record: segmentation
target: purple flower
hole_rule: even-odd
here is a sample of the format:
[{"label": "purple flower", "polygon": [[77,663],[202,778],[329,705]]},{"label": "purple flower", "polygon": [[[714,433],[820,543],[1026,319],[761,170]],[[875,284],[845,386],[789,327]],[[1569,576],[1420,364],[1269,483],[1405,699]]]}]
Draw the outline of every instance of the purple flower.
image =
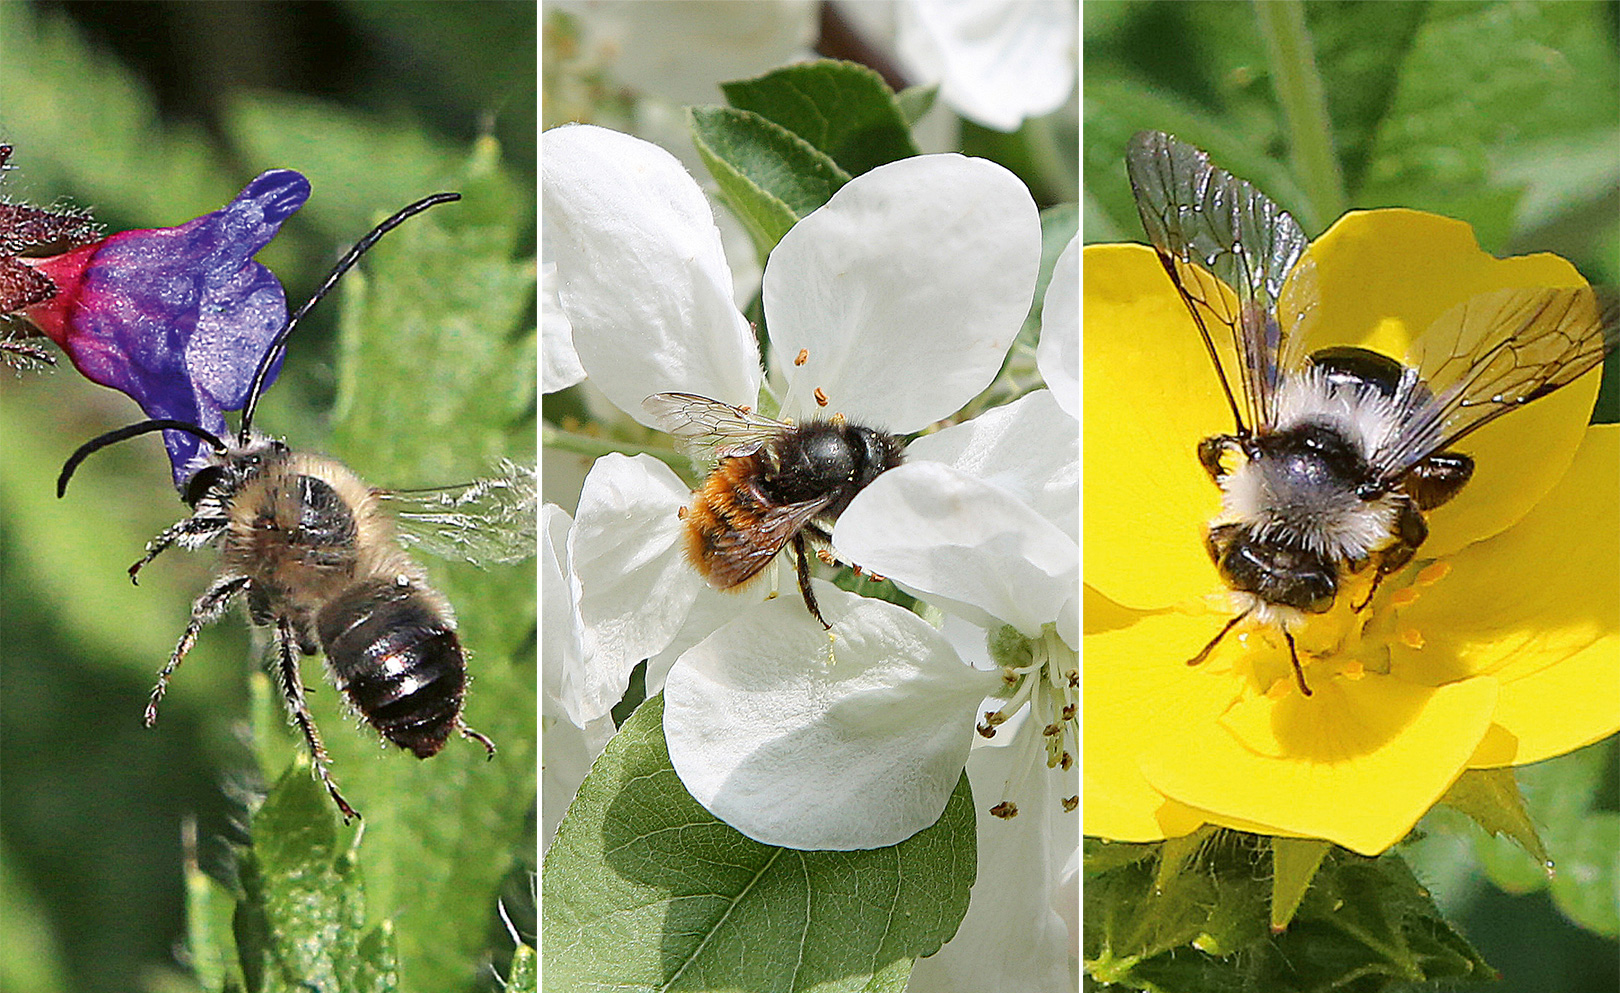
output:
[{"label": "purple flower", "polygon": [[[76,368],[91,381],[128,393],[149,417],[185,420],[219,436],[226,432],[223,411],[243,408],[257,363],[288,316],[283,289],[274,274],[252,258],[310,195],[309,180],[293,170],[271,170],[259,176],[225,207],[175,228],[128,230],[50,258],[17,260],[50,279],[56,292],[49,298],[20,311],[66,352]],[[204,443],[189,434],[163,432],[177,487],[202,465]],[[279,360],[265,381],[268,386],[279,369]]]}]

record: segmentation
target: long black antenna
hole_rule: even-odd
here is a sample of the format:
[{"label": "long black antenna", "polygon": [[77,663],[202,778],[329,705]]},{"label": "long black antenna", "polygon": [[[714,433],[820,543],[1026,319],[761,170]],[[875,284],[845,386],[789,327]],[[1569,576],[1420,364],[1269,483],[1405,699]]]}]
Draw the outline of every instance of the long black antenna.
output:
[{"label": "long black antenna", "polygon": [[318,301],[324,297],[363,254],[377,243],[383,235],[410,217],[440,203],[456,201],[462,198],[459,193],[447,192],[426,197],[403,208],[382,222],[353,246],[350,250],[333,268],[322,285],[314,293],[288,320],[279,331],[263,355],[255,372],[240,423],[239,444],[247,444],[253,416],[269,370],[285,350],[286,341],[299,322]]},{"label": "long black antenna", "polygon": [[107,432],[81,445],[65,462],[58,480],[57,493],[59,498],[64,496],[67,485],[79,464],[96,451],[127,439],[160,430],[176,430],[191,434],[210,444],[216,452],[223,453],[228,447],[221,439],[210,432],[186,421],[170,419],[150,419]]}]

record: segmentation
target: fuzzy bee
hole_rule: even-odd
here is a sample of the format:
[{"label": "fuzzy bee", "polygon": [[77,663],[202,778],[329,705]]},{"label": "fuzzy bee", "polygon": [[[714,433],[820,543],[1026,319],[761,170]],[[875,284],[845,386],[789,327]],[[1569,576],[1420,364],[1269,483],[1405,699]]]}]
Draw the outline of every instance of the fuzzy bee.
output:
[{"label": "fuzzy bee", "polygon": [[182,431],[203,440],[211,450],[206,463],[187,480],[182,497],[193,513],[155,536],[129,571],[132,580],[161,553],[174,546],[190,550],[212,545],[220,549],[218,574],[193,605],[189,623],[162,670],[145,712],[145,724],[152,727],[169,681],[205,625],[218,620],[237,600],[245,603],[251,623],[271,633],[270,667],[292,717],[311,751],[314,769],[346,820],[359,816],[337,787],[317,728],[306,705],[299,656],[324,652],[328,675],[354,709],[387,740],[423,759],[436,754],[453,732],[478,741],[493,755],[496,746],[461,720],[467,673],[453,609],[402,546],[406,542],[481,564],[519,560],[534,554],[536,485],[533,469],[503,462],[499,475],[454,488],[397,492],[374,489],[335,458],[292,451],[284,442],[253,433],[253,415],[268,375],[301,318],[383,234],[410,216],[460,195],[441,194],[413,203],[386,220],[352,248],[313,296],[282,326],[257,365],[237,436],[227,441],[194,424],[170,419],[147,420],[98,436],[76,450],[64,465],[57,487],[61,497],[76,467],[91,453],[120,441],[158,430]]},{"label": "fuzzy bee", "polygon": [[[1308,240],[1294,219],[1249,183],[1211,165],[1207,154],[1162,132],[1141,132],[1131,140],[1125,161],[1145,232],[1200,332],[1235,423],[1233,432],[1203,438],[1196,456],[1222,494],[1222,509],[1206,531],[1206,548],[1239,611],[1188,664],[1201,663],[1228,632],[1248,617],[1273,626],[1284,636],[1300,692],[1311,695],[1290,628],[1332,608],[1351,577],[1372,578],[1357,612],[1368,606],[1383,579],[1409,564],[1430,533],[1426,515],[1456,497],[1473,475],[1474,459],[1456,448],[1479,428],[1587,375],[1620,343],[1620,308],[1613,297],[1585,287],[1512,289],[1483,294],[1444,315],[1414,341],[1404,361],[1360,347],[1336,346],[1305,353],[1300,341],[1315,304],[1313,263],[1305,255]],[[1222,335],[1228,335],[1236,376],[1222,357]]]},{"label": "fuzzy bee", "polygon": [[642,403],[662,429],[675,436],[686,453],[712,469],[683,513],[688,559],[717,590],[737,589],[752,579],[791,543],[795,552],[799,588],[808,610],[825,629],[831,627],[821,614],[810,583],[808,544],[830,545],[832,525],[858,492],[879,475],[903,462],[903,446],[898,437],[876,429],[849,424],[840,417],[794,425],[695,394],[659,392]]}]

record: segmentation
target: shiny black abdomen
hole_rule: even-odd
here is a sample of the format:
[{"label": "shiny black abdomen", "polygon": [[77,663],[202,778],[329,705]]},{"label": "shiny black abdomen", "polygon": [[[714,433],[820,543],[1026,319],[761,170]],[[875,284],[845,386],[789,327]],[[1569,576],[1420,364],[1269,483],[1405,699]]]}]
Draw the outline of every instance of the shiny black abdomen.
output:
[{"label": "shiny black abdomen", "polygon": [[385,738],[424,759],[437,753],[457,726],[465,688],[465,658],[453,626],[411,585],[378,580],[356,585],[326,607],[317,618],[320,638],[338,685],[346,691],[352,703]]}]

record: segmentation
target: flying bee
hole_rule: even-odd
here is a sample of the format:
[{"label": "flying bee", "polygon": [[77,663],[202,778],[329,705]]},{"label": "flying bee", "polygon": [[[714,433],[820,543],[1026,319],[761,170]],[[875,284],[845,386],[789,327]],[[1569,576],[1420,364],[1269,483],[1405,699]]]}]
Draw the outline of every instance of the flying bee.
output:
[{"label": "flying bee", "polygon": [[438,753],[452,732],[477,741],[493,756],[494,743],[462,722],[467,666],[451,605],[401,545],[405,541],[482,564],[519,560],[535,553],[536,480],[533,469],[503,462],[497,476],[459,487],[398,492],[373,489],[335,458],[292,451],[284,442],[252,432],[253,415],[269,374],[299,321],[382,235],[412,215],[460,196],[442,193],[409,205],[382,223],[349,251],[314,294],[279,330],[257,365],[235,440],[224,440],[197,425],[170,419],[146,420],[102,435],[79,447],[65,463],[57,485],[60,497],[78,465],[91,453],[117,442],[158,430],[179,430],[201,439],[212,449],[205,464],[187,479],[182,496],[193,512],[152,539],[129,573],[133,582],[145,566],[173,545],[192,551],[211,544],[220,548],[218,574],[194,603],[189,623],[162,670],[145,711],[145,724],[152,727],[170,678],[192,647],[202,627],[219,619],[234,601],[244,600],[252,624],[270,630],[272,671],[291,715],[310,749],[315,773],[347,820],[359,816],[342,795],[328,769],[328,756],[306,703],[298,656],[324,652],[328,676],[354,709],[387,740],[423,759]]},{"label": "flying bee", "polygon": [[[1487,423],[1572,383],[1598,366],[1620,342],[1620,308],[1612,296],[1586,287],[1509,289],[1482,294],[1445,313],[1413,341],[1404,362],[1362,347],[1334,346],[1302,354],[1315,304],[1314,262],[1304,256],[1308,240],[1293,218],[1247,182],[1212,166],[1205,153],[1160,131],[1136,134],[1125,159],[1141,220],[1157,255],[1196,324],[1235,422],[1235,432],[1207,437],[1197,447],[1198,460],[1222,492],[1222,509],[1206,530],[1206,548],[1239,611],[1188,664],[1198,665],[1238,623],[1250,617],[1281,630],[1301,694],[1311,695],[1290,628],[1331,609],[1352,576],[1371,583],[1355,611],[1366,609],[1382,580],[1410,563],[1430,532],[1426,515],[1455,498],[1473,475],[1474,461],[1454,447]],[[1214,324],[1224,328],[1236,359],[1237,389],[1218,349]]]},{"label": "flying bee", "polygon": [[879,430],[847,423],[841,416],[795,425],[690,393],[658,393],[644,399],[643,406],[664,430],[677,438],[684,452],[711,470],[684,515],[687,558],[712,587],[733,590],[750,581],[791,542],[796,559],[798,585],[808,611],[828,630],[811,589],[808,545],[830,546],[832,525],[857,493],[883,472],[903,463],[903,446],[897,437]]}]

